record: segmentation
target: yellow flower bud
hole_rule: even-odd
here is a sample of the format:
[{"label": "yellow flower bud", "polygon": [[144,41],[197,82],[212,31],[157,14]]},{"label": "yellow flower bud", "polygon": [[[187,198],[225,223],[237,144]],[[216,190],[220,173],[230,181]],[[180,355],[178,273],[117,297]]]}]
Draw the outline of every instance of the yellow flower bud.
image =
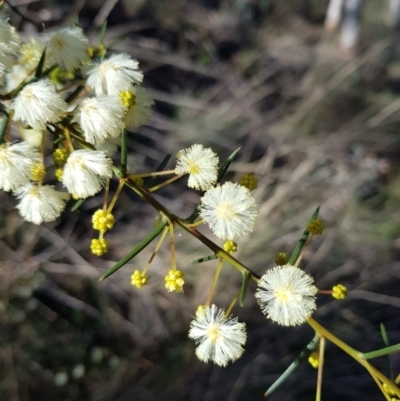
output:
[{"label": "yellow flower bud", "polygon": [[134,94],[128,90],[127,91],[123,91],[119,93],[121,103],[125,106],[128,110],[135,105],[136,101],[136,97],[135,94]]},{"label": "yellow flower bud", "polygon": [[53,153],[53,158],[55,163],[59,165],[61,165],[65,164],[68,158],[69,154],[67,150],[66,149],[58,148]]},{"label": "yellow flower bud", "polygon": [[275,260],[275,264],[278,266],[283,266],[287,264],[289,260],[289,259],[286,253],[282,252],[280,252],[276,255]]},{"label": "yellow flower bud", "polygon": [[223,249],[228,253],[233,253],[237,251],[237,243],[231,240],[227,240],[223,245]]},{"label": "yellow flower bud", "polygon": [[322,234],[325,227],[323,222],[319,220],[311,220],[309,224],[307,228],[307,229],[311,234],[316,235],[320,235]]},{"label": "yellow flower bud", "polygon": [[309,356],[308,361],[313,368],[317,369],[319,365],[319,356],[317,352],[314,352]]},{"label": "yellow flower bud", "polygon": [[105,233],[107,231],[112,229],[115,222],[115,219],[112,213],[106,210],[100,209],[94,213],[94,214],[92,218],[92,224],[94,229],[100,231],[101,233]]},{"label": "yellow flower bud", "polygon": [[183,292],[184,278],[184,273],[178,270],[171,269],[168,274],[168,275],[165,276],[165,285],[166,289],[170,292]]},{"label": "yellow flower bud", "polygon": [[135,270],[131,277],[131,284],[134,286],[138,288],[142,288],[143,286],[147,284],[148,280],[148,276],[143,272],[142,272],[139,270]]},{"label": "yellow flower bud", "polygon": [[31,169],[32,175],[32,179],[35,181],[42,181],[46,173],[46,169],[44,165],[41,163],[36,163]]},{"label": "yellow flower bud", "polygon": [[108,241],[103,238],[104,239],[92,239],[90,248],[92,253],[98,256],[101,256],[107,252],[108,252],[109,246],[109,245]]},{"label": "yellow flower bud", "polygon": [[244,174],[242,178],[240,180],[239,184],[245,187],[251,191],[252,191],[258,187],[258,178],[252,173],[246,173],[248,174]]},{"label": "yellow flower bud", "polygon": [[339,300],[344,300],[347,296],[347,288],[341,284],[337,284],[339,285],[335,285],[332,289],[332,297]]},{"label": "yellow flower bud", "polygon": [[63,173],[63,168],[57,168],[55,171],[55,175],[56,179],[60,182],[62,181]]}]

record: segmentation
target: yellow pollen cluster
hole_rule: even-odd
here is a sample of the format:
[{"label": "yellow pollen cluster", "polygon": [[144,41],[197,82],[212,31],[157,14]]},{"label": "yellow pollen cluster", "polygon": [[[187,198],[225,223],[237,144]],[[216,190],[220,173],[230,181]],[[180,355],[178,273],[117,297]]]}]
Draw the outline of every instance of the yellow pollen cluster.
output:
[{"label": "yellow pollen cluster", "polygon": [[123,91],[119,93],[119,94],[121,102],[128,110],[133,107],[136,103],[136,95],[129,91]]},{"label": "yellow pollen cluster", "polygon": [[69,154],[67,150],[66,149],[58,148],[53,153],[53,158],[55,163],[59,165],[61,165],[65,164],[68,158]]},{"label": "yellow pollen cluster", "polygon": [[323,222],[319,220],[311,220],[309,224],[307,228],[307,229],[311,234],[316,235],[321,235],[323,232],[325,227]]},{"label": "yellow pollen cluster", "polygon": [[249,190],[252,191],[258,187],[258,178],[252,173],[246,173],[248,174],[244,174],[242,178],[240,180],[239,184],[245,187]]},{"label": "yellow pollen cluster", "polygon": [[344,300],[347,296],[347,288],[344,286],[340,284],[336,285],[332,288],[332,297],[339,300]]},{"label": "yellow pollen cluster", "polygon": [[231,240],[227,240],[223,245],[223,249],[228,253],[233,253],[237,251],[237,243]]},{"label": "yellow pollen cluster", "polygon": [[140,271],[141,270],[135,270],[131,277],[131,284],[136,287],[138,288],[142,288],[143,286],[147,284],[148,278],[148,277],[145,273]]},{"label": "yellow pollen cluster", "polygon": [[276,256],[274,261],[277,266],[282,266],[287,264],[289,259],[288,260],[288,256],[283,252],[279,252]]},{"label": "yellow pollen cluster", "polygon": [[314,352],[309,356],[308,361],[313,368],[317,369],[319,365],[319,356],[317,352]]},{"label": "yellow pollen cluster", "polygon": [[189,174],[199,174],[200,170],[199,165],[197,162],[193,161],[189,161],[188,164],[188,168]]},{"label": "yellow pollen cluster", "polygon": [[93,214],[92,221],[93,229],[100,231],[102,233],[104,233],[112,229],[115,222],[115,219],[112,213],[106,210],[100,209]]},{"label": "yellow pollen cluster", "polygon": [[56,179],[60,182],[62,181],[63,173],[63,168],[57,168],[55,171],[55,175]]},{"label": "yellow pollen cluster", "polygon": [[215,344],[217,341],[220,335],[220,333],[218,325],[215,324],[210,327],[208,331],[208,336],[212,342],[213,343]]},{"label": "yellow pollen cluster", "polygon": [[165,276],[165,285],[166,289],[170,292],[183,292],[184,278],[184,273],[178,270],[175,270],[171,269],[168,274],[168,275]]},{"label": "yellow pollen cluster", "polygon": [[108,252],[109,246],[109,245],[108,241],[103,238],[104,239],[92,239],[90,249],[91,247],[91,251],[94,255],[101,256],[107,252]]},{"label": "yellow pollen cluster", "polygon": [[45,166],[41,163],[36,163],[31,169],[32,175],[32,179],[35,181],[42,181],[46,173],[46,171]]}]

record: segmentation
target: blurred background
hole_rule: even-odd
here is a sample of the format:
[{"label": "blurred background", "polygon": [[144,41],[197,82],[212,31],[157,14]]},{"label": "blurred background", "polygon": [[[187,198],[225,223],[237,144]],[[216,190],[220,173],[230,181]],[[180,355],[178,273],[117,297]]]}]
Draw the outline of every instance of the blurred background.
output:
[{"label": "blurred background", "polygon": [[[313,317],[335,334],[362,352],[384,347],[379,326],[383,322],[391,344],[400,342],[399,308],[400,202],[400,47],[399,42],[400,0],[167,0],[101,0],[47,1],[9,0],[12,5],[35,22],[34,27],[11,12],[7,4],[3,8],[26,41],[46,29],[69,25],[77,19],[95,45],[101,24],[109,21],[105,43],[138,59],[145,74],[144,84],[155,100],[154,114],[149,124],[130,134],[130,171],[153,171],[168,152],[174,155],[167,168],[173,168],[175,152],[196,142],[213,148],[222,160],[238,147],[242,149],[226,178],[237,181],[243,173],[254,172],[259,179],[259,188],[253,193],[261,207],[253,235],[239,240],[237,258],[259,274],[272,267],[276,252],[291,253],[316,206],[321,205],[320,216],[327,225],[323,236],[315,238],[305,255],[301,267],[314,276],[319,289],[328,289],[340,282],[351,290],[346,301],[338,302],[327,296],[318,296],[318,310]],[[154,246],[149,247],[113,276],[99,284],[98,278],[142,239],[156,224],[157,214],[132,193],[125,190],[114,209],[118,223],[108,236],[111,251],[100,259],[90,254],[91,215],[103,203],[100,196],[86,201],[78,213],[67,212],[62,220],[38,227],[24,222],[15,209],[16,200],[8,194],[0,194],[0,401],[70,401],[258,400],[314,336],[308,325],[284,329],[265,319],[255,302],[252,283],[243,310],[238,305],[232,312],[248,325],[248,340],[243,358],[223,369],[197,361],[194,343],[187,338],[189,324],[199,304],[204,303],[216,268],[215,261],[193,266],[190,262],[210,252],[183,232],[177,232],[178,267],[186,273],[185,294],[167,293],[163,279],[170,267],[170,252],[166,242],[152,264],[150,284],[140,290],[130,286],[130,274],[144,267]],[[322,395],[324,400],[384,400],[368,372],[328,342]],[[315,398],[316,371],[305,362],[269,399],[309,401]],[[156,198],[179,216],[187,217],[199,201],[199,193],[187,190],[184,179],[158,192]],[[226,309],[241,283],[238,272],[225,264],[213,302]],[[373,364],[389,376],[387,358],[376,359]],[[393,375],[400,374],[400,358],[392,355]]]}]

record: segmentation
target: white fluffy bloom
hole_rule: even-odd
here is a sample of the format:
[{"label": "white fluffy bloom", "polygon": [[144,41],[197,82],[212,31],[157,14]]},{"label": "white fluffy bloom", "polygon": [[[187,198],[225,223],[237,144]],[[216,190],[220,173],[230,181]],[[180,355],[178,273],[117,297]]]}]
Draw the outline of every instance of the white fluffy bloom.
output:
[{"label": "white fluffy bloom", "polygon": [[245,323],[239,323],[237,318],[230,316],[225,319],[225,314],[223,309],[219,309],[214,305],[199,308],[196,314],[196,318],[192,321],[190,326],[189,337],[195,340],[197,344],[196,353],[199,359],[205,362],[211,360],[218,365],[222,366],[226,366],[229,361],[235,361],[241,356],[244,350],[243,346],[246,341],[246,334]]},{"label": "white fluffy bloom", "polygon": [[8,43],[11,41],[12,37],[13,27],[7,22],[2,19],[0,19],[0,42]]},{"label": "white fluffy bloom", "polygon": [[130,90],[132,84],[139,83],[143,80],[143,73],[138,70],[138,62],[126,54],[116,54],[105,60],[99,64],[95,64],[90,67],[88,73],[87,85],[93,89],[97,96],[106,95],[119,95],[120,92]]},{"label": "white fluffy bloom", "polygon": [[294,326],[304,323],[311,315],[316,308],[315,296],[317,292],[317,288],[313,284],[313,278],[297,267],[288,264],[283,266],[278,266],[267,271],[261,278],[258,284],[258,289],[255,296],[263,312],[267,317],[281,325],[288,326]]},{"label": "white fluffy bloom", "polygon": [[[28,70],[24,65],[15,64],[11,69],[3,78],[4,86],[0,90],[0,94],[7,94],[9,93],[21,85],[23,82],[28,80],[33,77],[32,70]],[[0,65],[0,77],[2,69],[1,64]]]},{"label": "white fluffy bloom", "polygon": [[189,174],[188,185],[191,188],[199,189],[204,191],[210,188],[216,183],[218,175],[218,167],[219,159],[216,153],[213,152],[211,148],[204,148],[201,144],[196,144],[191,147],[180,151],[177,155],[177,164],[175,169],[175,173],[181,176],[185,174]]},{"label": "white fluffy bloom", "polygon": [[70,197],[68,193],[56,191],[53,186],[40,186],[30,183],[15,191],[15,195],[21,200],[17,206],[22,217],[27,221],[36,224],[53,221],[59,217]]},{"label": "white fluffy bloom", "polygon": [[10,72],[15,62],[12,48],[8,45],[2,42],[0,42],[0,84],[4,84],[4,78],[7,73]]},{"label": "white fluffy bloom", "polygon": [[95,98],[90,98],[83,100],[73,121],[78,122],[84,134],[86,141],[92,144],[103,143],[106,139],[113,138],[120,136],[122,128],[124,127],[124,117],[126,109],[120,101],[119,97],[113,96],[102,96]]},{"label": "white fluffy bloom", "polygon": [[0,188],[6,191],[14,191],[26,184],[33,178],[31,169],[37,164],[41,162],[41,156],[37,149],[33,147],[26,142],[20,142],[22,143],[6,144],[0,146]]},{"label": "white fluffy bloom", "polygon": [[53,123],[57,122],[63,118],[66,112],[68,105],[56,92],[55,88],[48,79],[47,79],[26,85],[19,93],[14,103],[13,108],[15,112],[13,118],[16,121],[20,121],[30,126],[34,129],[41,130],[45,129],[47,123]]},{"label": "white fluffy bloom", "polygon": [[72,71],[80,66],[87,58],[88,40],[84,35],[82,29],[78,27],[67,27],[50,34],[49,48],[51,56],[58,65],[65,67],[68,71]]},{"label": "white fluffy bloom", "polygon": [[200,216],[209,226],[216,236],[224,240],[233,240],[239,236],[249,234],[253,229],[254,223],[257,216],[257,204],[248,189],[236,183],[227,182],[223,185],[212,188],[205,193],[201,200],[201,209]]},{"label": "white fluffy bloom", "polygon": [[22,45],[20,51],[19,59],[18,62],[26,68],[29,69],[36,69],[40,61],[42,55],[45,48],[45,45],[41,43],[36,41],[35,39],[31,38],[30,42]]},{"label": "white fluffy bloom", "polygon": [[136,87],[133,92],[134,96],[134,103],[127,112],[125,120],[128,127],[134,127],[136,128],[148,122],[152,114],[152,106],[154,105],[154,101],[150,97],[148,91],[145,89],[140,87]]},{"label": "white fluffy bloom", "polygon": [[101,190],[105,183],[106,178],[112,178],[112,160],[106,157],[105,152],[101,151],[95,151],[84,149],[73,151],[68,158],[64,168],[62,179],[63,184],[68,190],[68,192],[80,198],[86,198],[95,194]]},{"label": "white fluffy bloom", "polygon": [[44,132],[40,130],[28,129],[23,127],[21,124],[17,123],[16,125],[19,132],[24,141],[25,141],[32,146],[36,148],[40,148],[42,143]]}]

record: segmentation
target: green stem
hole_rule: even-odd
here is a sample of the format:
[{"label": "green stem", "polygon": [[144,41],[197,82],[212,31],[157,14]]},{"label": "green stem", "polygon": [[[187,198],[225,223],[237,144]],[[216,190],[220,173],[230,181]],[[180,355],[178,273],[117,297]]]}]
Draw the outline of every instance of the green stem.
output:
[{"label": "green stem", "polygon": [[280,376],[269,388],[264,395],[266,397],[272,394],[280,385],[284,383],[295,370],[301,363],[303,361],[310,356],[310,354],[314,351],[320,337],[317,333],[312,340],[300,354]]},{"label": "green stem", "polygon": [[134,191],[148,203],[154,207],[159,213],[175,224],[179,226],[196,238],[214,252],[217,256],[217,257],[225,260],[232,265],[243,274],[244,273],[248,274],[250,279],[258,283],[259,277],[243,264],[206,237],[195,229],[189,226],[190,223],[173,214],[155,199],[146,190],[133,180],[128,179],[126,185]]},{"label": "green stem", "polygon": [[135,247],[124,257],[119,261],[110,269],[104,274],[100,277],[99,281],[101,281],[108,277],[114,273],[128,262],[140,252],[148,245],[152,242],[152,240],[160,234],[168,223],[167,219],[163,219],[159,225],[145,238]]},{"label": "green stem", "polygon": [[371,359],[386,355],[388,355],[392,353],[400,351],[400,344],[398,344],[391,346],[387,347],[374,351],[366,353],[363,353],[362,356],[366,359]]},{"label": "green stem", "polygon": [[348,354],[359,363],[366,368],[373,377],[378,379],[386,384],[396,395],[396,396],[400,397],[400,389],[388,378],[382,373],[375,368],[365,359],[363,354],[348,345],[327,330],[313,319],[309,318],[307,322],[315,331],[319,335],[326,338],[344,351]]}]

